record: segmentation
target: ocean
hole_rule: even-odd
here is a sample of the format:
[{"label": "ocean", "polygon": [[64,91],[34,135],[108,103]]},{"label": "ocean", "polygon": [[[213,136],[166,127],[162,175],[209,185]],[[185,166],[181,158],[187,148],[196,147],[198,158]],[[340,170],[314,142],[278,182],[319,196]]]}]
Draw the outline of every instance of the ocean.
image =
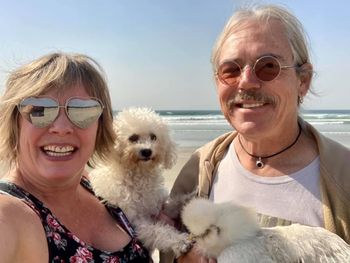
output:
[{"label": "ocean", "polygon": [[[171,129],[172,135],[179,147],[194,147],[196,148],[224,133],[233,130],[227,122],[220,111],[196,111],[178,110],[176,111],[157,111],[161,116],[167,120]],[[326,136],[335,140],[350,148],[350,110],[305,110],[300,113],[304,119],[310,123],[319,131]]]}]

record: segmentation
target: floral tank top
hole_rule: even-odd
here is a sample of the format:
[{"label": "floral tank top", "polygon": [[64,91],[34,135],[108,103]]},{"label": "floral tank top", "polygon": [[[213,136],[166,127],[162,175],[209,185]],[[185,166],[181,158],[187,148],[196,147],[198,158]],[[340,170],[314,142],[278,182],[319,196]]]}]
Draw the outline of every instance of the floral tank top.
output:
[{"label": "floral tank top", "polygon": [[[101,251],[85,243],[72,233],[62,224],[58,220],[44,204],[35,197],[18,186],[10,182],[0,181],[0,194],[9,194],[18,198],[24,202],[36,212],[40,218],[46,234],[48,246],[50,263],[147,263],[152,262],[148,252],[135,237],[135,233],[125,215],[120,208],[114,207],[106,206],[107,210],[118,223],[131,237],[131,241],[121,250],[114,252]],[[89,182],[86,178],[82,178],[81,185],[93,194],[93,192]]]}]

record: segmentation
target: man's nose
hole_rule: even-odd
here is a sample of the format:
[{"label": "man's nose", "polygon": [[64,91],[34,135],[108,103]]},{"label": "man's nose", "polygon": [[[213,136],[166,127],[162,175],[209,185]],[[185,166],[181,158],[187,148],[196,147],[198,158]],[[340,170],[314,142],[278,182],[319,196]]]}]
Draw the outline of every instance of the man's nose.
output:
[{"label": "man's nose", "polygon": [[239,89],[244,89],[257,88],[261,87],[261,81],[257,78],[255,74],[254,69],[252,66],[247,65],[241,70],[241,74],[238,86]]}]

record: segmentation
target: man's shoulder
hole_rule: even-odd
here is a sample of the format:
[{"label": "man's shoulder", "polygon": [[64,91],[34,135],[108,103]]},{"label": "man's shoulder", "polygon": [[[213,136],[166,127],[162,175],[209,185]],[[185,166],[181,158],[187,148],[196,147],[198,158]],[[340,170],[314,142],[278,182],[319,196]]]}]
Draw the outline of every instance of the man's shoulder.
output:
[{"label": "man's shoulder", "polygon": [[[226,142],[230,143],[231,142],[233,138],[231,137],[235,137],[235,133],[233,130],[232,132],[228,132],[217,137],[208,142],[199,148],[198,147],[197,151],[201,152],[210,150],[211,149],[215,148],[221,145]],[[229,139],[232,138],[231,140]]]},{"label": "man's shoulder", "polygon": [[236,135],[236,133],[237,132],[233,131],[221,135],[210,141],[196,150],[196,152],[197,152],[202,155],[205,155],[219,148],[227,148],[227,146],[231,143],[233,139]]},{"label": "man's shoulder", "polygon": [[338,188],[336,193],[344,195],[350,203],[350,180],[348,175],[350,174],[350,149],[344,145],[322,134],[309,124],[307,129],[312,132],[313,135],[316,140],[320,159],[320,171],[321,175],[325,181],[326,185]]}]

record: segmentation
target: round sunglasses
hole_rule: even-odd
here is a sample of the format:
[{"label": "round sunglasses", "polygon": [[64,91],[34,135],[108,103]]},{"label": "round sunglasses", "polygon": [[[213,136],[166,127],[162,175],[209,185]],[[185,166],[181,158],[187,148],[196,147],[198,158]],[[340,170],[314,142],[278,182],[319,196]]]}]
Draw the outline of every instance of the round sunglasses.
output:
[{"label": "round sunglasses", "polygon": [[[282,69],[293,68],[297,68],[297,65],[281,65],[278,59],[272,56],[264,56],[257,59],[253,67],[253,71],[256,77],[261,81],[267,82],[276,79],[279,75]],[[242,68],[237,62],[233,61],[226,61],[219,66],[216,74],[219,80],[224,84],[231,86],[236,85],[238,82],[242,73]]]},{"label": "round sunglasses", "polygon": [[65,105],[59,105],[58,101],[52,98],[44,97],[29,97],[21,101],[17,106],[22,117],[38,128],[43,128],[48,126],[56,120],[59,114],[60,108],[64,108],[67,116],[72,123],[78,127],[84,129],[88,128],[91,125],[99,118],[103,111],[104,106],[100,100],[96,98],[83,98],[73,97],[68,99],[65,103]]}]

